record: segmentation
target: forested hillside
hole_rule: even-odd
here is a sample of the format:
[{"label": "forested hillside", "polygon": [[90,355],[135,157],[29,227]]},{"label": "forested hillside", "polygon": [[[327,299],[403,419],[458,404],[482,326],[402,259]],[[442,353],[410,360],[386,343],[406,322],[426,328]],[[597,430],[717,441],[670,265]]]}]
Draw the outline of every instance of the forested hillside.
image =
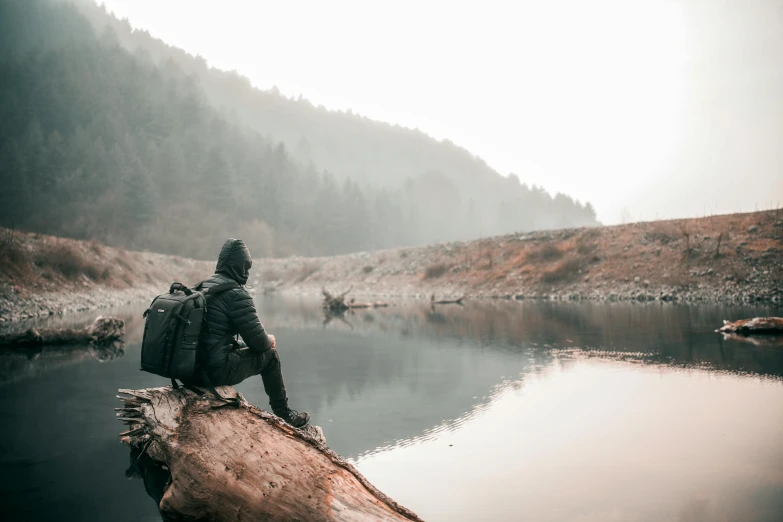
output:
[{"label": "forested hillside", "polygon": [[258,91],[238,75],[209,69],[203,61],[136,31],[90,4],[75,5],[47,0],[0,0],[0,187],[0,225],[79,238],[93,238],[111,244],[198,257],[212,257],[225,236],[244,236],[256,256],[331,254],[548,227],[594,224],[594,211],[562,195],[553,198],[540,189],[522,186],[516,177],[502,178],[478,159],[451,144],[437,142],[421,133],[372,121],[350,114],[331,112],[269,92]]}]

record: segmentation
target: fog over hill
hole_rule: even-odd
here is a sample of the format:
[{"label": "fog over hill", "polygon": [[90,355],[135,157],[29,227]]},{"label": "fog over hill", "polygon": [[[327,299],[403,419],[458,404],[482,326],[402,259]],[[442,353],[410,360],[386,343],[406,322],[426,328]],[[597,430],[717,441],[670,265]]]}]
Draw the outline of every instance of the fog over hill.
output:
[{"label": "fog over hill", "polygon": [[[517,176],[504,177],[488,166],[485,161],[446,139],[439,141],[421,131],[370,119],[349,111],[335,111],[314,105],[305,98],[286,97],[275,88],[264,90],[254,88],[248,78],[235,71],[225,71],[210,67],[205,59],[169,45],[144,30],[134,30],[127,20],[119,21],[103,11],[92,9],[90,0],[84,0],[84,10],[99,31],[108,25],[116,32],[119,41],[128,49],[163,66],[173,63],[187,73],[196,77],[207,99],[231,119],[243,122],[272,141],[284,143],[287,151],[301,164],[325,170],[340,180],[350,178],[362,185],[389,190],[402,189],[415,199],[419,197],[437,208],[432,213],[469,214],[471,219],[459,225],[464,234],[454,237],[474,237],[523,229],[553,228],[567,226],[566,221],[579,225],[596,224],[592,205],[579,218],[566,220],[535,206],[517,213],[505,208],[534,193],[541,199],[547,199],[542,187],[520,183]],[[561,209],[572,204],[566,194],[554,196]]]},{"label": "fog over hill", "polygon": [[[593,203],[599,219],[608,225],[623,220],[689,217],[768,208],[783,202],[783,160],[778,147],[783,131],[783,2],[768,0],[727,1],[717,0],[556,0],[549,2],[488,0],[479,4],[434,0],[400,0],[391,5],[354,0],[283,2],[234,1],[219,5],[171,0],[163,4],[142,0],[105,0],[108,8],[127,18],[130,23],[205,59],[210,66],[237,70],[249,79],[200,76],[211,99],[231,107],[254,128],[285,143],[291,153],[339,175],[393,184],[414,172],[433,170],[458,179],[460,195],[483,172],[516,173],[522,181]],[[308,101],[279,97],[273,86],[288,96],[302,94],[313,103],[419,129],[440,139],[447,138],[486,160],[491,169],[462,157],[446,143],[425,142],[406,130],[308,107]],[[242,82],[269,90],[252,93]],[[725,189],[741,180],[735,191]]]},{"label": "fog over hill", "polygon": [[[466,151],[418,133],[350,115],[329,112],[253,89],[237,75],[211,70],[200,60],[137,31],[90,3],[1,0],[0,5],[0,38],[4,51],[0,65],[0,157],[3,187],[0,225],[79,238],[95,238],[110,244],[210,258],[226,236],[245,236],[258,256],[331,254],[474,237],[516,231],[597,223],[592,207],[498,175]],[[269,129],[282,129],[278,136],[252,125],[238,115],[251,113],[257,105],[266,111]],[[282,142],[303,118],[314,137],[300,136],[297,147]],[[385,159],[398,154],[401,159],[393,166]],[[334,170],[315,162],[335,164]]]}]

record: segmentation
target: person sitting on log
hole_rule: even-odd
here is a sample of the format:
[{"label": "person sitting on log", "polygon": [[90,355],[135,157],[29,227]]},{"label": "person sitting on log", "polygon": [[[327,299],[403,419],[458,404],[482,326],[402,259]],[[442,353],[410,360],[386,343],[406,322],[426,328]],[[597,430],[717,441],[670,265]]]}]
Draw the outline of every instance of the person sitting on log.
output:
[{"label": "person sitting on log", "polygon": [[[265,391],[268,396],[273,413],[295,427],[304,427],[310,420],[309,414],[305,412],[300,413],[288,407],[288,400],[282,373],[280,358],[276,349],[276,338],[266,332],[260,321],[253,299],[245,288],[252,262],[250,252],[242,240],[231,238],[224,243],[218,258],[215,274],[201,284],[202,289],[235,281],[239,287],[207,297],[206,321],[209,328],[203,333],[200,354],[204,359],[200,362],[212,384],[216,386],[237,384],[254,375],[261,375]],[[242,340],[235,339],[238,333]],[[196,382],[191,384],[204,385]]]}]

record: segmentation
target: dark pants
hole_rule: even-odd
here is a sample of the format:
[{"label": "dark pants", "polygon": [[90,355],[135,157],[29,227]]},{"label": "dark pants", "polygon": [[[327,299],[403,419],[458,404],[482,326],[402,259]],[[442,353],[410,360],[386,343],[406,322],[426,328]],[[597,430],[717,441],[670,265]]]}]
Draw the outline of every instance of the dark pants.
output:
[{"label": "dark pants", "polygon": [[227,385],[235,385],[254,375],[261,375],[265,391],[269,398],[271,409],[276,413],[285,412],[288,403],[279,356],[277,350],[269,350],[260,354],[243,347],[230,353],[226,365],[222,368],[212,371],[209,376],[214,386]]}]

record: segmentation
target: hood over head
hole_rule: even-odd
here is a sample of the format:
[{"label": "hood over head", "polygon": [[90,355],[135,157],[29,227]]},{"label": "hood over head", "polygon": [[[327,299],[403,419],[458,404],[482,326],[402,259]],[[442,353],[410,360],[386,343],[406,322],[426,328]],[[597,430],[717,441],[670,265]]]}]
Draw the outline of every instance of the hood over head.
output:
[{"label": "hood over head", "polygon": [[249,276],[249,270],[252,265],[252,259],[249,251],[245,244],[242,240],[230,238],[223,244],[217,263],[215,272],[228,276],[241,285],[246,284]]}]

